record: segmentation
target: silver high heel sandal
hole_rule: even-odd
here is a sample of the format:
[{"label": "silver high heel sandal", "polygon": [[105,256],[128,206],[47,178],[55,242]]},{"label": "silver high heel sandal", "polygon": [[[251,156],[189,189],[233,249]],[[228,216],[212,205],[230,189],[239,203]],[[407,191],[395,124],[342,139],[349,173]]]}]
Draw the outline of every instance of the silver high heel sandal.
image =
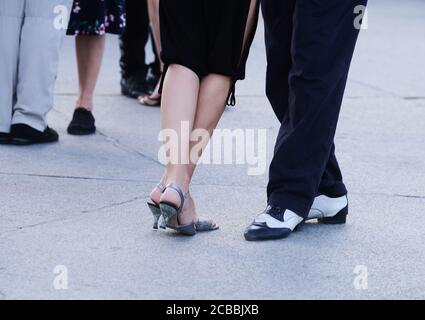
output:
[{"label": "silver high heel sandal", "polygon": [[[160,206],[153,201],[152,202],[148,202],[147,204],[153,215],[154,219],[153,229],[157,230],[160,217],[161,217],[161,211]],[[162,183],[160,183],[155,187],[162,193],[164,192],[166,188],[165,187]]]},{"label": "silver high heel sandal", "polygon": [[185,195],[179,186],[175,184],[171,183],[165,189],[171,188],[178,193],[181,201],[179,206],[173,203],[166,201],[161,201],[159,205],[165,227],[172,229],[184,235],[193,236],[198,232],[202,232],[218,230],[219,227],[211,220],[207,221],[203,221],[199,220],[186,225],[181,225],[179,221],[179,216],[183,209],[185,202],[189,195],[188,191]]}]

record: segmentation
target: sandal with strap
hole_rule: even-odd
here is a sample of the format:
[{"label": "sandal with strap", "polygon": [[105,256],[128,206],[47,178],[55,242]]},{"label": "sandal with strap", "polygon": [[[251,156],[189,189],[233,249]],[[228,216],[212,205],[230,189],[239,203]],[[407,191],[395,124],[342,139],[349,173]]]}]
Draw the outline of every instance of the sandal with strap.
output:
[{"label": "sandal with strap", "polygon": [[219,227],[214,221],[210,220],[198,220],[195,224],[196,231],[199,232],[206,232],[215,231],[219,229]]},{"label": "sandal with strap", "polygon": [[172,229],[184,235],[193,236],[196,234],[196,227],[195,222],[185,225],[181,225],[179,221],[179,216],[183,209],[185,203],[189,195],[188,191],[185,195],[181,188],[172,182],[171,184],[167,185],[165,189],[171,189],[177,192],[180,197],[180,206],[168,201],[161,201],[159,205],[160,206],[163,222],[166,228]]},{"label": "sandal with strap", "polygon": [[179,186],[175,184],[171,183],[165,189],[171,188],[178,193],[180,197],[180,207],[173,203],[166,201],[161,201],[160,204],[161,211],[165,227],[172,229],[184,235],[192,236],[199,232],[205,232],[218,230],[219,228],[215,222],[211,220],[199,220],[190,224],[185,225],[181,225],[179,221],[179,216],[183,209],[185,202],[189,195],[188,191],[185,195]]}]

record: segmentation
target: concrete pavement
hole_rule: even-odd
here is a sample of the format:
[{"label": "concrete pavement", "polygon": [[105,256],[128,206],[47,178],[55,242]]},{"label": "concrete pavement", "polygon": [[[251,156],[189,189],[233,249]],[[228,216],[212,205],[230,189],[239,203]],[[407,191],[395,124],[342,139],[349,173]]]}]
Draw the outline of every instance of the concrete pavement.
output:
[{"label": "concrete pavement", "polygon": [[[369,6],[369,29],[362,32],[355,56],[337,136],[337,151],[350,193],[351,214],[347,226],[324,226],[311,223],[287,240],[264,243],[248,243],[243,240],[243,230],[253,217],[264,208],[267,174],[247,177],[245,165],[202,165],[195,178],[193,192],[200,212],[216,220],[221,226],[220,231],[188,238],[151,230],[151,217],[145,203],[148,193],[164,170],[157,160],[158,146],[159,110],[141,106],[119,94],[118,44],[116,38],[108,37],[108,48],[97,93],[95,114],[99,130],[96,136],[85,138],[68,136],[65,131],[71,117],[76,91],[76,70],[71,37],[67,39],[63,49],[54,111],[50,115],[50,124],[61,133],[61,142],[52,146],[0,147],[0,299],[36,298],[47,299],[139,298],[164,299],[316,299],[425,298],[425,250],[424,246],[425,204],[425,63],[425,2],[418,0],[374,0]],[[268,129],[267,154],[270,162],[278,124],[264,95],[265,58],[261,25],[252,50],[246,81],[238,85],[238,107],[226,111],[219,128]],[[68,290],[55,290],[54,266],[66,266],[68,278]],[[367,270],[367,289],[356,287],[356,273]],[[175,271],[166,275],[163,268]]]}]

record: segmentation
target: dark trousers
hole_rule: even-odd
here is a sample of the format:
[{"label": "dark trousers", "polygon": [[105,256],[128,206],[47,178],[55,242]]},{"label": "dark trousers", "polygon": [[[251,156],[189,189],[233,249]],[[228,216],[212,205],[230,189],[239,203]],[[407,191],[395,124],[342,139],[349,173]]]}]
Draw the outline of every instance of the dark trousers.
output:
[{"label": "dark trousers", "polygon": [[[145,48],[150,36],[150,25],[146,0],[126,0],[126,13],[127,27],[120,39],[121,55],[120,63],[123,77],[127,77],[137,75],[146,76],[149,67],[146,63],[146,59]],[[151,66],[155,74],[159,74],[160,67],[156,52],[155,55],[155,61]]]},{"label": "dark trousers", "polygon": [[366,5],[367,0],[262,0],[262,7],[265,24],[265,32],[268,64],[267,77],[267,95],[281,124],[276,144],[274,157],[271,164],[268,188],[268,204],[293,211],[306,218],[316,195],[322,194],[332,197],[344,196],[347,192],[335,154],[334,138],[350,65],[359,31],[355,26],[356,15],[354,8],[359,5]]}]

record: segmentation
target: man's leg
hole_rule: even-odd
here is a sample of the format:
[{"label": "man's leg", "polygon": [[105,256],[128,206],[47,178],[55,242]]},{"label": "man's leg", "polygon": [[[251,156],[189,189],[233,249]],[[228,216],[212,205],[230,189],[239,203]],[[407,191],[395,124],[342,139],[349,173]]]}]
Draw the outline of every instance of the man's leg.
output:
[{"label": "man's leg", "polygon": [[[19,63],[17,93],[17,102],[14,108],[14,112],[12,124],[23,124],[42,132],[47,128],[46,116],[53,106],[54,87],[57,71],[61,41],[65,33],[65,29],[59,28],[59,25],[55,25],[55,19],[58,19],[58,6],[63,6],[67,8],[69,13],[72,0],[39,0],[35,1],[27,0],[25,3],[25,20],[22,28],[19,58]],[[65,21],[68,17],[64,17]]]},{"label": "man's leg", "polygon": [[[342,175],[335,153],[335,145],[333,142],[332,145],[328,161],[320,182],[317,192],[316,196],[324,195],[328,197],[335,198],[341,197],[347,194],[347,190],[344,184]],[[339,94],[334,94],[334,101],[330,101],[331,104],[341,105],[342,103],[344,93],[347,79],[344,76],[341,80],[336,89]]]},{"label": "man's leg", "polygon": [[267,60],[266,90],[267,96],[279,121],[282,122],[288,110],[289,94],[289,88],[288,77],[292,64],[291,53],[293,14],[295,6],[295,0],[284,1],[266,0],[262,0],[262,11],[264,19],[265,29],[265,36]]},{"label": "man's leg", "polygon": [[9,133],[12,119],[12,113],[13,107],[16,101],[16,89],[18,65],[19,43],[24,13],[24,6],[25,0],[0,0],[0,71],[0,133]]},{"label": "man's leg", "polygon": [[274,157],[270,170],[270,180],[268,188],[269,204],[293,211],[303,217],[307,217],[329,162],[329,173],[334,169],[333,143],[347,76],[359,30],[354,27],[355,14],[353,9],[358,5],[365,5],[367,0],[329,0],[323,1],[297,0],[294,15],[292,47],[292,59],[293,63],[289,76],[289,107],[278,136]]},{"label": "man's leg", "polygon": [[126,0],[126,17],[127,25],[124,34],[120,37],[121,57],[120,63],[121,67],[122,75],[124,78],[139,74],[146,75],[147,71],[145,47],[149,37],[149,21],[147,7],[147,0],[140,1]]},{"label": "man's leg", "polygon": [[347,190],[343,182],[342,174],[335,154],[335,146],[333,145],[331,152],[330,158],[327,164],[326,168],[324,172],[319,186],[317,195],[325,195],[332,198],[335,198],[343,196],[347,194]]}]

